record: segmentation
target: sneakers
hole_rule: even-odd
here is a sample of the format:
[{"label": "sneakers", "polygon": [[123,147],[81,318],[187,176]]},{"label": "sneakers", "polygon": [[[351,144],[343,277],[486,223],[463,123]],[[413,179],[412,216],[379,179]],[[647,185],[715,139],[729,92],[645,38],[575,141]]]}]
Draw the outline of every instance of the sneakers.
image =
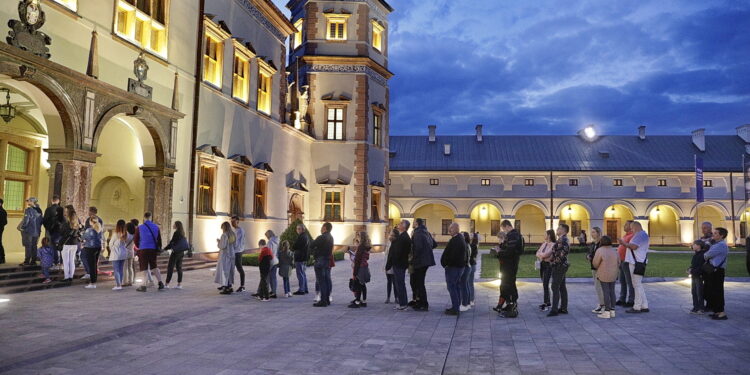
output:
[{"label": "sneakers", "polygon": [[471,307],[474,307],[475,306],[475,302],[473,301],[471,301],[470,304]]},{"label": "sneakers", "polygon": [[158,281],[158,290],[160,291],[164,289],[165,288],[164,284],[160,281],[159,283]]},{"label": "sneakers", "polygon": [[699,315],[703,315],[704,313],[704,311],[699,309],[692,309],[690,312],[690,314]]},{"label": "sneakers", "polygon": [[724,313],[720,313],[718,314],[712,315],[711,318],[713,320],[728,320],[728,316]]},{"label": "sneakers", "polygon": [[84,275],[79,279],[86,280],[90,279],[90,274],[86,274]]},{"label": "sneakers", "polygon": [[604,306],[599,305],[599,306],[591,311],[592,313],[599,314],[605,311]]},{"label": "sneakers", "polygon": [[403,305],[405,306],[398,306],[394,308],[394,310],[401,311],[405,311],[408,307],[408,305]]},{"label": "sneakers", "polygon": [[236,293],[241,293],[247,290],[246,289],[244,286],[240,286],[236,291]]},{"label": "sneakers", "polygon": [[613,309],[609,311],[610,315],[610,318],[615,318],[616,314],[615,310]]},{"label": "sneakers", "polygon": [[41,283],[45,284],[48,284],[52,282],[52,280],[48,278],[46,279]]},{"label": "sneakers", "polygon": [[597,318],[609,319],[612,317],[611,312],[612,311],[605,311],[607,310],[603,311],[597,315],[599,317]]},{"label": "sneakers", "polygon": [[269,296],[271,297],[269,298],[274,299],[278,298],[276,294],[274,293]]},{"label": "sneakers", "polygon": [[96,284],[89,284],[87,285],[83,288],[90,289],[94,289],[96,288]]},{"label": "sneakers", "polygon": [[228,295],[233,293],[233,289],[230,287],[226,287],[219,293],[223,295]]},{"label": "sneakers", "polygon": [[291,298],[292,296],[292,294],[290,293],[286,293],[285,296],[287,298]]},{"label": "sneakers", "polygon": [[359,306],[363,308],[366,307],[367,307],[367,303],[365,301],[361,301],[359,304]]},{"label": "sneakers", "polygon": [[317,293],[315,299],[314,297],[314,302],[316,303],[320,302],[321,298],[320,293]]},{"label": "sneakers", "polygon": [[116,291],[124,289],[120,286],[116,286],[111,289],[114,291]]},{"label": "sneakers", "polygon": [[351,308],[360,308],[360,303],[359,305],[358,301],[353,301],[355,302],[352,302],[346,307]]},{"label": "sneakers", "polygon": [[301,291],[297,291],[291,294],[295,295],[304,295],[305,293]]},{"label": "sneakers", "polygon": [[459,311],[454,310],[451,308],[447,309],[446,309],[444,313],[445,315],[454,316],[459,316]]},{"label": "sneakers", "polygon": [[270,299],[266,298],[263,298],[259,300],[262,302],[270,302]]},{"label": "sneakers", "polygon": [[135,290],[141,292],[145,292],[147,291],[147,287],[143,285],[141,286],[140,286]]},{"label": "sneakers", "polygon": [[468,305],[460,305],[459,310],[460,312],[464,312],[470,310],[471,307]]}]

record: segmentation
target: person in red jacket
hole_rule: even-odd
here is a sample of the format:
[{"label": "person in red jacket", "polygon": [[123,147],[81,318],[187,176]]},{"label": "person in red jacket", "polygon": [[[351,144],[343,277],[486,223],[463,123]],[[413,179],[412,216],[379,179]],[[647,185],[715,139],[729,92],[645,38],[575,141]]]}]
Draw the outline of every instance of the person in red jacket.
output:
[{"label": "person in red jacket", "polygon": [[268,276],[270,272],[273,255],[270,249],[266,245],[266,241],[262,238],[258,244],[261,249],[259,257],[259,263],[260,279],[258,288],[259,292],[257,297],[255,298],[263,302],[267,302],[270,301],[270,297],[268,283]]}]

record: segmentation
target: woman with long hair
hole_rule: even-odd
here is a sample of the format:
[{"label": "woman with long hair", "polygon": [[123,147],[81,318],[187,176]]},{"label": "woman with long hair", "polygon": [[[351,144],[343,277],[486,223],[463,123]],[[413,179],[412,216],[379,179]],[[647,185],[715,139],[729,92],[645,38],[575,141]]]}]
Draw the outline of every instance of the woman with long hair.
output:
[{"label": "woman with long hair", "polygon": [[370,253],[372,246],[369,236],[365,231],[358,232],[359,243],[356,250],[353,263],[353,270],[352,279],[356,286],[354,293],[355,295],[355,300],[347,307],[354,308],[367,307],[366,298],[367,300],[367,289],[366,284],[370,282],[369,259]]},{"label": "woman with long hair", "polygon": [[189,244],[186,237],[183,225],[181,221],[176,221],[173,225],[174,232],[169,244],[163,249],[167,250],[171,250],[171,252],[168,264],[166,283],[165,287],[169,289],[174,269],[176,268],[178,277],[176,289],[182,289],[181,282],[182,284],[183,275],[182,264],[185,253],[189,250]]},{"label": "woman with long hair", "polygon": [[137,224],[135,224],[131,221],[126,223],[126,231],[131,239],[126,244],[127,255],[124,263],[123,280],[123,286],[132,286],[135,281],[135,270],[134,266],[135,262],[135,243],[133,239],[137,230]]},{"label": "woman with long hair", "polygon": [[128,233],[125,221],[121,219],[117,221],[115,228],[110,238],[109,247],[110,248],[109,259],[112,263],[114,272],[115,282],[115,286],[111,290],[122,290],[123,282],[124,266],[128,256],[128,243],[133,241],[133,234]]},{"label": "woman with long hair", "polygon": [[294,255],[290,249],[290,245],[288,241],[282,241],[279,248],[278,252],[279,264],[278,272],[280,277],[282,278],[284,291],[284,296],[288,298],[292,296],[291,292],[290,279],[290,274],[293,266],[294,260]]},{"label": "woman with long hair", "polygon": [[592,310],[592,313],[599,314],[606,310],[604,293],[602,287],[600,280],[597,276],[597,270],[593,263],[593,260],[600,246],[601,230],[599,227],[593,227],[591,231],[591,237],[592,241],[587,254],[587,258],[591,265],[592,275],[593,275],[595,291],[598,298],[598,306]]},{"label": "woman with long hair", "polygon": [[64,273],[64,281],[69,281],[73,279],[75,268],[75,259],[77,250],[80,243],[81,231],[81,224],[76,213],[75,208],[71,205],[67,205],[65,208],[65,220],[63,223],[61,232],[62,234],[62,254]]},{"label": "woman with long hair", "polygon": [[546,231],[546,233],[544,241],[536,253],[537,261],[540,267],[538,267],[543,287],[543,303],[538,306],[541,311],[546,311],[551,306],[550,295],[551,266],[549,260],[551,256],[554,245],[557,240],[555,231],[550,229]]},{"label": "woman with long hair", "polygon": [[230,223],[225,221],[221,225],[222,235],[217,241],[219,252],[219,256],[217,260],[217,265],[216,269],[215,282],[220,285],[219,289],[221,294],[229,295],[234,291],[230,285],[232,284],[234,273],[234,251],[233,247],[236,237]]},{"label": "woman with long hair", "polygon": [[[389,305],[392,290],[394,290],[394,274],[392,268],[387,270],[386,271],[384,267],[384,270],[386,274],[387,288],[387,297],[385,303]],[[389,236],[389,240],[387,249],[385,251],[385,259],[388,259],[390,249],[390,245],[395,241],[399,234],[398,229],[394,227],[391,232]]]},{"label": "woman with long hair", "polygon": [[82,261],[86,262],[87,265],[89,284],[84,287],[90,289],[95,289],[98,276],[98,259],[102,249],[102,226],[97,216],[89,217],[85,219],[85,224],[82,235],[83,242],[82,257],[81,255]]}]

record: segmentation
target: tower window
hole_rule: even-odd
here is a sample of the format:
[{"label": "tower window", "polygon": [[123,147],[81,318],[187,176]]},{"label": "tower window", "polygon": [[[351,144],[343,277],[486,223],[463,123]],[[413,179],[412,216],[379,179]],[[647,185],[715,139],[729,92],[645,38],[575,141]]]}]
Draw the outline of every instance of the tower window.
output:
[{"label": "tower window", "polygon": [[383,38],[385,29],[382,25],[375,21],[372,21],[372,47],[381,53],[383,50]]},{"label": "tower window", "polygon": [[341,106],[329,106],[326,111],[327,117],[325,140],[344,140],[344,123],[345,107]]},{"label": "tower window", "polygon": [[299,47],[302,43],[303,39],[303,19],[299,19],[294,23],[295,29],[296,29],[292,38],[292,49],[295,49]]},{"label": "tower window", "polygon": [[382,115],[379,113],[375,113],[373,116],[373,145],[378,146],[382,146]]},{"label": "tower window", "polygon": [[326,14],[327,21],[326,34],[326,40],[338,40],[340,41],[347,40],[347,21],[350,15],[348,14]]}]

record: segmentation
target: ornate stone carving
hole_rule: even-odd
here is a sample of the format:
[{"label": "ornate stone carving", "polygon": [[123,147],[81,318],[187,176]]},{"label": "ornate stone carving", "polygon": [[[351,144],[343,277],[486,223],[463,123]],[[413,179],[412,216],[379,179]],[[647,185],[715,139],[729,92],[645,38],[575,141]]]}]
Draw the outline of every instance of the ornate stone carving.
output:
[{"label": "ornate stone carving", "polygon": [[134,62],[134,74],[138,80],[128,79],[128,91],[137,94],[151,100],[153,88],[145,84],[144,82],[147,78],[149,67],[144,57],[144,53],[142,51]]},{"label": "ornate stone carving", "polygon": [[45,14],[42,10],[38,0],[20,0],[18,7],[18,12],[20,20],[9,20],[8,25],[11,29],[6,39],[8,44],[18,48],[48,59],[50,58],[49,50],[47,46],[51,44],[51,38],[43,32],[37,30],[43,26],[45,19]]},{"label": "ornate stone carving", "polygon": [[327,64],[311,64],[303,67],[301,74],[308,73],[322,72],[331,73],[362,73],[366,74],[376,82],[383,86],[387,86],[387,79],[369,67],[362,65]]},{"label": "ornate stone carving", "polygon": [[271,32],[279,41],[283,42],[287,37],[281,33],[258,9],[247,0],[238,0],[238,3],[254,18]]}]

